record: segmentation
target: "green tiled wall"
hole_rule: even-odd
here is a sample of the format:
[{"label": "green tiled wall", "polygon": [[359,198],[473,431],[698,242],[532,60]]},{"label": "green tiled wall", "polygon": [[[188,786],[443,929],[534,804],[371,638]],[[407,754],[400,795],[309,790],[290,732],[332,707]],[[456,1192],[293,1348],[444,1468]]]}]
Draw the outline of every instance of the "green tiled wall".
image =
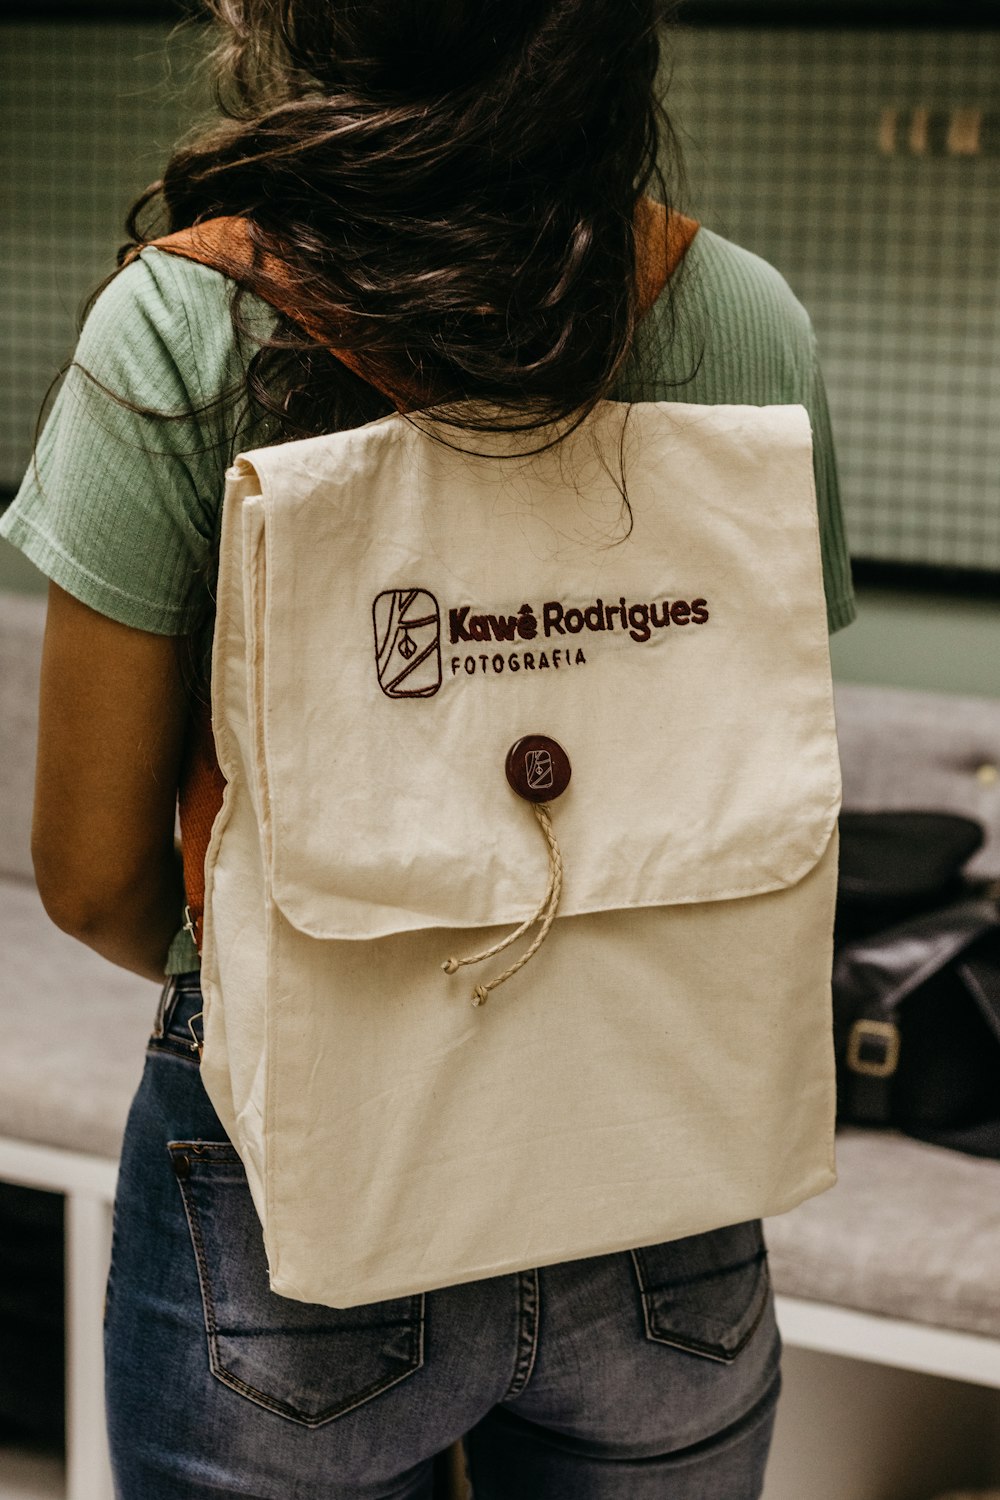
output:
[{"label": "green tiled wall", "polygon": [[696,29],[678,36],[667,106],[678,125],[688,170],[690,208],[701,220],[768,258],[783,271],[814,318],[829,389],[852,548],[858,557],[1000,570],[1000,263],[996,220],[1000,205],[1000,30],[977,32]]},{"label": "green tiled wall", "polygon": [[161,168],[167,148],[204,107],[204,91],[194,79],[192,66],[199,44],[198,31],[174,32],[166,25],[0,23],[0,372],[0,493],[14,489],[29,457],[40,404],[54,375],[72,352],[81,306],[94,287],[114,269],[116,248],[125,241],[123,222],[129,204]]},{"label": "green tiled wall", "polygon": [[[694,28],[676,35],[668,106],[677,124],[688,166],[688,207],[707,223],[768,257],[784,272],[813,314],[830,390],[850,533],[856,555],[1000,571],[1000,273],[996,226],[1000,184],[1000,30],[940,32]],[[168,145],[203,106],[190,77],[198,32],[172,33],[166,25],[1,23],[0,33],[0,151],[4,208],[0,227],[0,491],[13,489],[28,457],[39,404],[51,378],[71,351],[78,310],[85,296],[112,266],[126,204],[159,169]]]}]

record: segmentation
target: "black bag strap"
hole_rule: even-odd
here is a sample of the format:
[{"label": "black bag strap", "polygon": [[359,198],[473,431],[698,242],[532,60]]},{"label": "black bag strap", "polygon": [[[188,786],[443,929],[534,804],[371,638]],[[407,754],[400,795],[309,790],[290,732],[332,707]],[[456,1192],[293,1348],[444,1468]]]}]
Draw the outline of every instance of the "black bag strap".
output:
[{"label": "black bag strap", "polygon": [[[834,1025],[841,1113],[857,1123],[884,1125],[890,1123],[892,1080],[899,1064],[901,1043],[900,1012],[908,997],[962,956],[988,933],[1000,933],[1000,909],[994,892],[977,893],[843,947],[837,955],[833,969]],[[1000,971],[978,957],[959,967],[963,983],[1000,1038]]]}]

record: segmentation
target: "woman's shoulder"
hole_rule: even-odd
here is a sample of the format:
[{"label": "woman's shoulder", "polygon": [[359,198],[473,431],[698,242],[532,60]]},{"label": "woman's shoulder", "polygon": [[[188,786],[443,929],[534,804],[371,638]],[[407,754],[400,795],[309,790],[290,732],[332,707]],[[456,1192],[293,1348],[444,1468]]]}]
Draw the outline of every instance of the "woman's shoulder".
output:
[{"label": "woman's shoulder", "polygon": [[780,270],[758,254],[706,226],[701,226],[689,252],[689,264],[693,265],[705,291],[735,296],[736,305],[743,308],[766,308],[800,330],[809,328],[808,315]]},{"label": "woman's shoulder", "polygon": [[[238,379],[247,359],[230,316],[234,284],[217,270],[148,246],[105,287],[94,303],[82,331],[76,359],[91,369],[112,366],[116,375],[127,379],[129,399],[156,409],[169,409],[172,404],[190,408],[213,402]],[[265,330],[275,314],[256,298],[246,297],[242,316],[248,328]]]},{"label": "woman's shoulder", "polygon": [[778,342],[803,349],[812,357],[815,342],[810,317],[780,270],[761,256],[707,228],[701,228],[692,248],[694,252],[689,270],[691,286],[705,316],[716,326],[728,325],[754,331],[771,343]]},{"label": "woman's shoulder", "polygon": [[93,302],[73,358],[18,494],[4,517],[4,535],[60,586],[98,611],[127,625],[156,633],[182,634],[198,625],[204,614],[226,465],[230,462],[245,376],[245,357],[230,314],[231,283],[214,271],[149,248],[117,275]]},{"label": "woman's shoulder", "polygon": [[779,270],[760,256],[703,226],[691,245],[674,288],[661,301],[658,332],[664,355],[663,372],[669,382],[680,382],[674,399],[761,404],[806,401],[815,376],[816,343],[809,315]]}]

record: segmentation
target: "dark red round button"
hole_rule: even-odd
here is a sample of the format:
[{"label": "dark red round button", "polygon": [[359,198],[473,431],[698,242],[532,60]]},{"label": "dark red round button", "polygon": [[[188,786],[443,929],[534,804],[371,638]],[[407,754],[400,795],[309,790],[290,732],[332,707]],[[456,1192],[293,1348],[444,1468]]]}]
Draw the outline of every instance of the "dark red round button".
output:
[{"label": "dark red round button", "polygon": [[571,765],[567,754],[555,740],[543,735],[529,735],[517,740],[508,751],[505,763],[505,773],[511,788],[522,798],[533,803],[542,803],[558,797],[566,790],[571,778]]}]

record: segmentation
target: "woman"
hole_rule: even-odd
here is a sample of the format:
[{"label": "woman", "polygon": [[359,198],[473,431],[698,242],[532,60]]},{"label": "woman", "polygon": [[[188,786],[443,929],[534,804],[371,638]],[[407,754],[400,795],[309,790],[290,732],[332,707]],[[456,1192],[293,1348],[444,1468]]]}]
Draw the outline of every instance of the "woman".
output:
[{"label": "woman", "polygon": [[845,625],[853,611],[824,399],[808,320],[775,271],[705,229],[673,239],[668,283],[647,310],[640,289],[650,251],[640,194],[655,173],[660,11],[656,0],[369,0],[214,0],[225,125],[181,148],[132,216],[138,246],[160,233],[227,216],[250,222],[249,237],[219,245],[207,265],[150,247],[126,266],[93,306],[72,368],[2,532],[50,576],[33,849],[39,887],[52,920],[117,964],[167,982],[124,1147],[107,1318],[108,1405],[116,1482],[123,1500],[219,1496],[427,1497],[433,1458],[464,1434],[476,1497],[744,1499],[759,1495],[777,1396],[779,1345],[756,1224],[737,1224],[658,1247],[658,1273],[681,1312],[667,1338],[647,1336],[628,1254],[601,1256],[428,1293],[421,1363],[394,1378],[397,1330],[378,1303],[342,1314],[271,1295],[254,1210],[243,1184],[210,1250],[184,1218],[189,1157],[167,1142],[226,1142],[199,1078],[200,996],[193,922],[181,920],[198,876],[189,848],[187,883],[174,842],[174,812],[204,702],[223,469],[238,450],[363,423],[400,406],[479,400],[492,428],[534,426],[586,414],[600,398],[805,405],[811,413],[829,625]]}]

